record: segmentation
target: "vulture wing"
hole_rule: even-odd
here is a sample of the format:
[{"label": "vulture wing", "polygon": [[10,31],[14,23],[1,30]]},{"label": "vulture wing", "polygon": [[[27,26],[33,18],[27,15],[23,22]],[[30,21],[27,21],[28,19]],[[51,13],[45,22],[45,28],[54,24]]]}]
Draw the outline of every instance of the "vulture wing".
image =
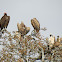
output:
[{"label": "vulture wing", "polygon": [[30,27],[26,27],[26,34],[30,31]]},{"label": "vulture wing", "polygon": [[6,16],[5,19],[6,21],[4,27],[6,27],[6,29],[8,25],[10,20],[10,16]]},{"label": "vulture wing", "polygon": [[17,23],[17,27],[19,32],[20,32],[20,25],[21,24]]},{"label": "vulture wing", "polygon": [[4,16],[3,16],[0,21],[1,27],[1,29],[3,29],[6,21]]},{"label": "vulture wing", "polygon": [[21,21],[20,27],[20,31],[22,35],[25,35],[26,33],[26,27],[24,23],[22,22]]},{"label": "vulture wing", "polygon": [[34,19],[31,19],[31,23],[34,29],[35,29],[38,33],[40,29],[40,25],[37,19],[36,18],[32,18]]},{"label": "vulture wing", "polygon": [[27,27],[26,26],[22,21],[20,25],[23,27]]}]

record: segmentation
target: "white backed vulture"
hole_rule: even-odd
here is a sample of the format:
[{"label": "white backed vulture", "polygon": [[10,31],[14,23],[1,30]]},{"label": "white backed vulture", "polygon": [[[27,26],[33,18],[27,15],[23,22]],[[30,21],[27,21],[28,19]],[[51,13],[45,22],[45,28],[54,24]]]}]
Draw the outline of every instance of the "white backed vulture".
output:
[{"label": "white backed vulture", "polygon": [[32,18],[34,19],[31,19],[31,23],[33,27],[36,31],[37,32],[39,32],[40,28],[40,23],[39,22],[36,18]]},{"label": "white backed vulture", "polygon": [[30,30],[30,27],[26,27],[26,26],[22,21],[21,24],[17,23],[18,30],[21,34],[23,36],[27,34]]}]

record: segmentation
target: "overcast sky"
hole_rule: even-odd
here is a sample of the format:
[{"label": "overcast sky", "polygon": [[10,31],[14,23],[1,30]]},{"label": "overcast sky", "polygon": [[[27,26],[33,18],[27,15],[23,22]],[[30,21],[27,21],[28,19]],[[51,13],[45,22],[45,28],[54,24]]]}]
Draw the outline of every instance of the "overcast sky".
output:
[{"label": "overcast sky", "polygon": [[17,29],[17,22],[21,23],[22,20],[28,28],[29,26],[31,29],[30,34],[33,29],[32,25],[31,24],[31,19],[33,18],[37,18],[38,22],[39,21],[41,29],[42,27],[46,27],[47,29],[47,31],[40,31],[42,35],[47,36],[49,36],[50,33],[54,35],[55,36],[59,35],[62,36],[62,0],[0,0],[0,19],[3,15],[5,11],[11,18],[10,17],[10,22],[7,29],[9,31],[16,31]]}]

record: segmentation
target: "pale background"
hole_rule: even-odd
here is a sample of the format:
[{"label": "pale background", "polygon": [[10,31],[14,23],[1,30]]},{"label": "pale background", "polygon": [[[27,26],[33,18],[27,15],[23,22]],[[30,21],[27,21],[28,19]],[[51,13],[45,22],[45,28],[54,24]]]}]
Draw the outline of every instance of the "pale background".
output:
[{"label": "pale background", "polygon": [[5,11],[11,18],[10,17],[10,22],[8,26],[7,30],[13,32],[11,31],[16,31],[17,29],[17,22],[21,23],[22,20],[25,24],[27,26],[31,28],[31,31],[29,32],[30,34],[33,29],[32,25],[31,24],[31,19],[33,18],[37,18],[40,23],[41,28],[44,27],[45,27],[49,30],[45,31],[40,31],[42,35],[46,36],[47,37],[48,37],[50,33],[54,35],[55,36],[60,35],[61,38],[62,35],[62,0],[0,0],[0,19],[3,15]]}]

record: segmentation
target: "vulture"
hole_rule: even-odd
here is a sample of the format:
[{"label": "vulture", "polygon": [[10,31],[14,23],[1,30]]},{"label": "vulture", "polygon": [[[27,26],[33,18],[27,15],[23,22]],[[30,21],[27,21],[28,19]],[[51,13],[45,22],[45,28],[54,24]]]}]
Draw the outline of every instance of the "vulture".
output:
[{"label": "vulture", "polygon": [[44,28],[41,28],[41,30],[46,31],[47,30],[45,26]]},{"label": "vulture", "polygon": [[31,23],[33,27],[36,31],[38,33],[40,29],[40,25],[39,21],[35,18],[33,18],[32,20],[31,18]]},{"label": "vulture", "polygon": [[3,28],[7,28],[8,24],[9,24],[10,16],[7,16],[7,13],[4,13],[4,16],[0,19],[1,31]]},{"label": "vulture", "polygon": [[19,32],[21,33],[21,36],[23,36],[27,34],[30,30],[30,27],[26,27],[26,26],[22,21],[21,24],[17,23],[18,31]]}]

